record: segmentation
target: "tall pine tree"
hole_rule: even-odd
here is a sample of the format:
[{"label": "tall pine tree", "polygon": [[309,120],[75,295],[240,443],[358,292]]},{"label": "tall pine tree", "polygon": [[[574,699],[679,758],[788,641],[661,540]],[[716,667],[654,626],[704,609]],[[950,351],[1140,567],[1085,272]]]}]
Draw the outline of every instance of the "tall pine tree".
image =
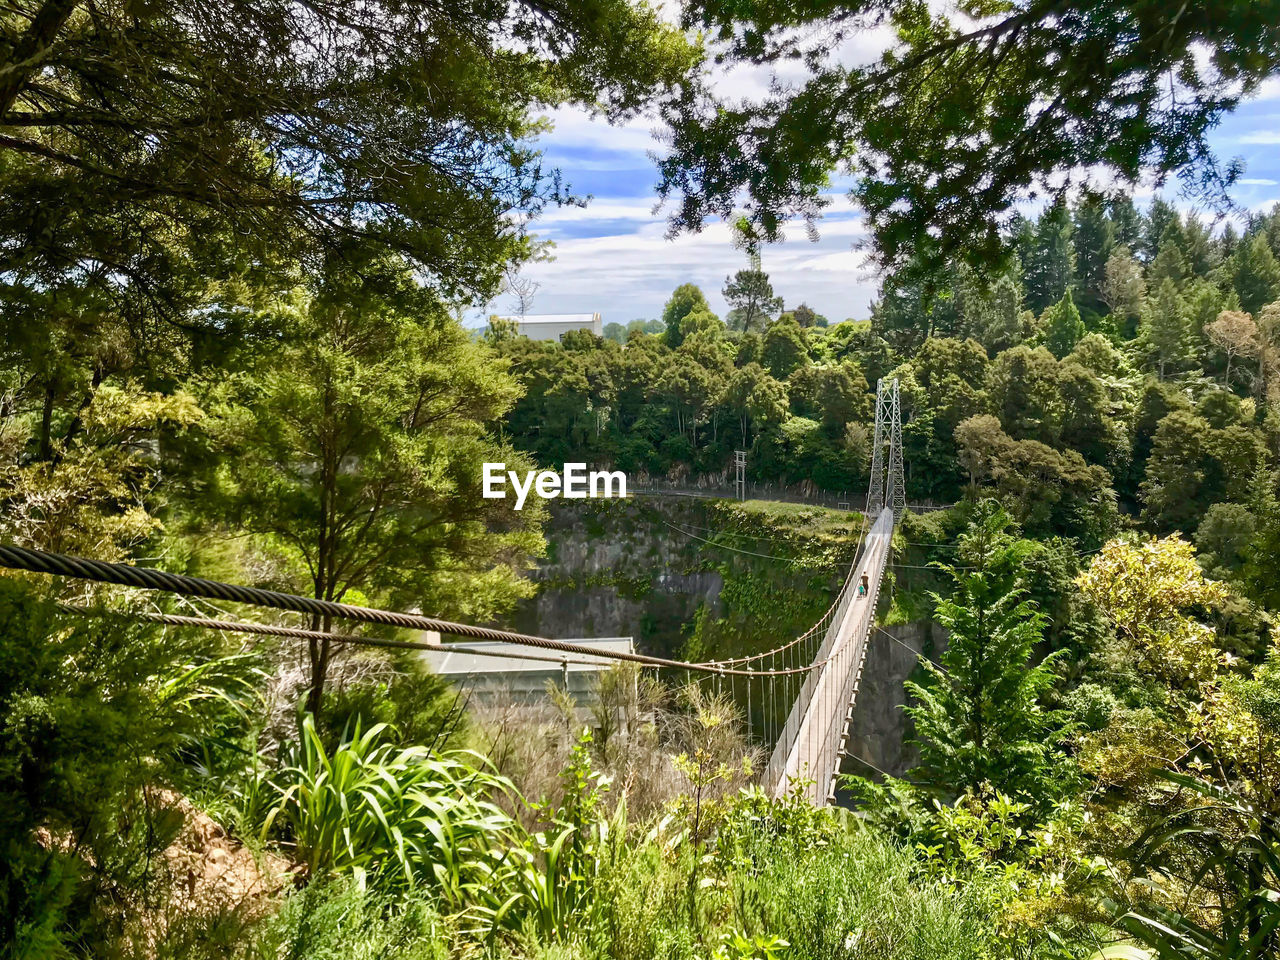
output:
[{"label": "tall pine tree", "polygon": [[1056,303],[1073,284],[1075,269],[1075,254],[1072,242],[1072,221],[1065,200],[1060,199],[1043,213],[1036,226],[1034,235],[1025,254],[1023,275],[1027,293],[1027,305],[1038,314],[1051,304]]},{"label": "tall pine tree", "polygon": [[1164,278],[1147,302],[1138,331],[1138,339],[1154,365],[1159,379],[1163,380],[1170,373],[1178,370],[1190,360],[1190,335],[1187,306],[1172,279]]},{"label": "tall pine tree", "polygon": [[1170,226],[1180,229],[1180,219],[1175,209],[1161,197],[1157,197],[1152,202],[1145,221],[1142,242],[1138,249],[1147,261],[1154,258]]},{"label": "tall pine tree", "polygon": [[1115,246],[1115,227],[1107,215],[1101,198],[1089,196],[1084,198],[1076,208],[1073,241],[1076,263],[1076,275],[1079,291],[1079,302],[1084,308],[1096,312],[1104,312],[1103,291],[1106,275],[1106,265]]},{"label": "tall pine tree", "polygon": [[979,504],[968,532],[959,538],[960,564],[947,570],[955,583],[950,597],[935,595],[936,617],[949,631],[948,645],[937,666],[923,660],[924,680],[905,684],[916,702],[907,711],[914,721],[922,758],[916,775],[937,792],[951,796],[989,784],[1007,795],[1028,797],[1041,804],[1056,793],[1064,778],[1064,757],[1058,747],[1066,735],[1063,717],[1044,708],[1041,698],[1054,681],[1052,654],[1037,664],[1033,662],[1034,648],[1043,636],[1046,620],[1028,599],[1017,578],[1030,543],[1012,537],[1010,516],[992,499]]},{"label": "tall pine tree", "polygon": [[1112,227],[1115,244],[1127,246],[1131,251],[1137,249],[1141,244],[1144,228],[1143,216],[1137,209],[1129,195],[1121,193],[1109,198],[1107,204],[1107,212]]},{"label": "tall pine tree", "polygon": [[1263,306],[1280,298],[1280,266],[1264,232],[1259,231],[1239,245],[1234,258],[1234,287],[1240,301],[1240,309],[1255,315]]}]

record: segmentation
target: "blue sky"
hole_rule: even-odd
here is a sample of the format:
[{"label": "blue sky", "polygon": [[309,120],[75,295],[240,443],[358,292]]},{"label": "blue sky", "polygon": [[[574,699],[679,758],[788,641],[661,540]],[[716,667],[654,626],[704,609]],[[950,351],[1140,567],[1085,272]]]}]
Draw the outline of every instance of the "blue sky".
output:
[{"label": "blue sky", "polygon": [[[656,170],[647,153],[659,148],[652,122],[641,120],[614,128],[574,110],[551,114],[555,128],[540,141],[547,161],[560,169],[575,192],[593,197],[587,207],[550,210],[531,227],[538,236],[555,242],[554,260],[528,266],[523,273],[540,284],[530,311],[538,313],[599,311],[607,322],[656,317],[673,288],[686,281],[700,285],[718,314],[726,310],[720,292],[727,275],[745,265],[745,255],[733,246],[724,224],[712,224],[700,234],[667,240],[663,212],[654,213]],[[811,243],[800,223],[789,229],[785,242],[764,249],[763,262],[777,292],[790,307],[805,302],[832,320],[866,317],[879,282],[855,246],[866,236],[857,213],[842,194],[833,194],[833,203],[819,225],[819,240]],[[1211,139],[1220,158],[1241,158],[1246,170],[1232,197],[1241,208],[1268,209],[1280,200],[1280,78],[1274,78],[1215,130]],[[866,38],[848,59],[861,59],[877,48],[878,38]],[[767,78],[745,77],[733,81],[743,96]],[[512,298],[503,296],[491,303],[487,312],[511,312]],[[1175,183],[1164,196],[1186,211],[1194,207],[1177,196]],[[1148,202],[1154,191],[1138,189],[1138,203]]]}]

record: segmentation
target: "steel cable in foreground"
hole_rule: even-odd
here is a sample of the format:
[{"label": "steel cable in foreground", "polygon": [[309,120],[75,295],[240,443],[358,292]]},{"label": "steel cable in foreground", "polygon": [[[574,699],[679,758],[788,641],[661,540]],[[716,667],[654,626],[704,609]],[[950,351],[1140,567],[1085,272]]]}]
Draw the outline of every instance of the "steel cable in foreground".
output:
[{"label": "steel cable in foreground", "polygon": [[122,563],[95,560],[6,544],[0,546],[0,566],[27,571],[256,606],[470,638],[502,642],[588,657],[621,660],[656,667],[683,669],[712,674],[756,677],[806,673],[823,667],[825,660],[795,668],[769,671],[732,668],[713,662],[692,663],[620,651],[603,651],[568,642],[405,613],[394,612],[193,577]]},{"label": "steel cable in foreground", "polygon": [[59,609],[64,612],[86,616],[118,615],[126,618],[166,625],[299,639],[327,640],[338,643],[382,648],[433,651],[446,651],[453,654],[544,662],[560,665],[565,664],[599,666],[599,660],[587,660],[564,656],[544,656],[494,650],[485,650],[427,641],[409,641],[345,634],[340,634],[245,621],[237,621],[150,612],[128,612],[59,603]]}]

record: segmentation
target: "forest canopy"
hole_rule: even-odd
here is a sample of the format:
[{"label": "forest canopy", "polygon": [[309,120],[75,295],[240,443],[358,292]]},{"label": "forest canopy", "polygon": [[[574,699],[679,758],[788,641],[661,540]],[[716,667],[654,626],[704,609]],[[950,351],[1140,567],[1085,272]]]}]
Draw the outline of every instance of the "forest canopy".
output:
[{"label": "forest canopy", "polygon": [[[868,218],[879,264],[899,269],[916,262],[934,270],[953,258],[973,266],[999,259],[1016,200],[1060,194],[1065,185],[1105,187],[1173,176],[1219,208],[1228,202],[1225,190],[1241,173],[1236,163],[1214,155],[1207,137],[1213,126],[1280,66],[1280,18],[1275,3],[1246,0],[1171,8],[1160,0],[1022,0],[1008,3],[963,2],[942,7],[919,0],[892,3],[870,1],[799,4],[705,2],[684,6],[684,23],[707,32],[720,68],[804,64],[805,80],[773,86],[755,101],[735,96],[733,84],[691,83],[663,112],[673,128],[671,148],[662,161],[660,195],[673,201],[672,230],[699,229],[711,216],[738,222],[750,239],[776,240],[789,217],[813,218],[828,204],[833,174],[853,178],[851,196]],[[896,41],[869,62],[849,62],[836,53],[876,29]]]}]

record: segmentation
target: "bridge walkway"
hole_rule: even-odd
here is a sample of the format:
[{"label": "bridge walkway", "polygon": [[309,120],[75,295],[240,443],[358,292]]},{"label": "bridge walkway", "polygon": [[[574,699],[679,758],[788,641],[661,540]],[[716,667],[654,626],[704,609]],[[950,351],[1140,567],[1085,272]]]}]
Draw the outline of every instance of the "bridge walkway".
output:
[{"label": "bridge walkway", "polygon": [[[841,599],[814,660],[823,665],[807,675],[764,772],[762,782],[766,790],[778,797],[790,791],[792,782],[804,782],[806,795],[816,805],[826,805],[832,796],[843,750],[848,721],[855,702],[868,638],[874,619],[880,585],[889,555],[894,523],[894,510],[885,507],[875,519],[857,562],[843,588]],[[868,585],[865,596],[860,596],[858,589],[865,575]]]}]

